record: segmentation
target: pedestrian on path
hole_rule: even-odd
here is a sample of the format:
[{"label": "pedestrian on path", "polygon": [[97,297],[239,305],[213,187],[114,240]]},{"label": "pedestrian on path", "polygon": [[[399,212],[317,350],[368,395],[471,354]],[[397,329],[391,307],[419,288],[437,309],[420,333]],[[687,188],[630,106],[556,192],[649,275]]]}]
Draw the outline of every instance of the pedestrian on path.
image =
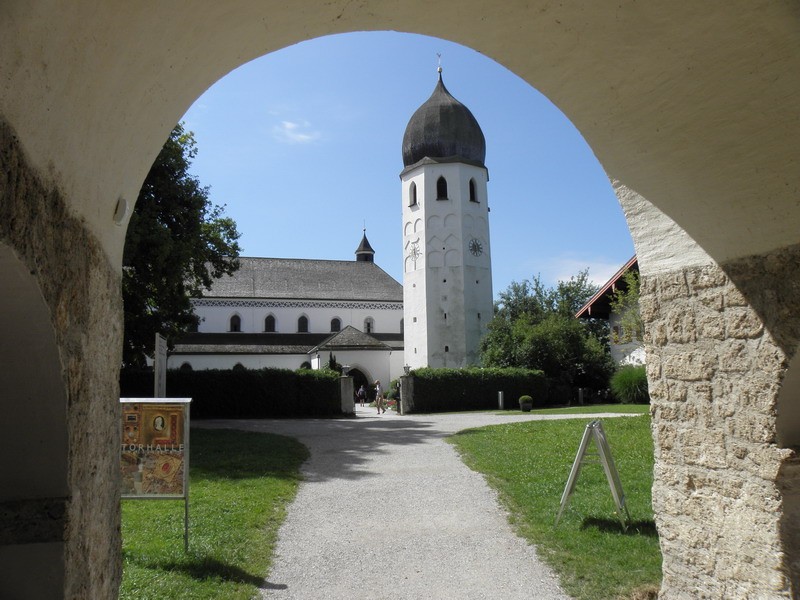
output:
[{"label": "pedestrian on path", "polygon": [[365,401],[367,394],[365,386],[364,387],[363,383],[357,392],[356,396],[359,402],[361,407],[365,407]]},{"label": "pedestrian on path", "polygon": [[374,384],[376,394],[375,399],[378,414],[384,413],[386,412],[384,403],[383,392],[380,381],[376,380]]}]

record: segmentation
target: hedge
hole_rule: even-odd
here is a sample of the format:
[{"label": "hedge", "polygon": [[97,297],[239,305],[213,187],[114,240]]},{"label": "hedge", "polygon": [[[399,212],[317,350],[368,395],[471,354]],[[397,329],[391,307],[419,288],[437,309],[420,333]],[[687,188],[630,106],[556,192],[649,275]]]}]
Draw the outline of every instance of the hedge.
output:
[{"label": "hedge", "polygon": [[430,413],[475,410],[492,410],[498,408],[498,391],[504,391],[504,408],[508,410],[519,410],[518,401],[519,397],[526,394],[532,396],[536,400],[541,399],[545,405],[553,404],[548,397],[548,383],[542,371],[517,368],[473,368],[460,369],[443,369],[421,368],[413,371],[413,412]]},{"label": "hedge", "polygon": [[[193,371],[171,370],[167,371],[167,393],[169,397],[192,397],[191,413],[192,419],[229,418],[317,417],[341,414],[341,407],[338,374],[326,371],[274,369],[268,368],[256,370],[201,370]],[[123,370],[120,375],[120,397],[153,397],[153,371]]]}]

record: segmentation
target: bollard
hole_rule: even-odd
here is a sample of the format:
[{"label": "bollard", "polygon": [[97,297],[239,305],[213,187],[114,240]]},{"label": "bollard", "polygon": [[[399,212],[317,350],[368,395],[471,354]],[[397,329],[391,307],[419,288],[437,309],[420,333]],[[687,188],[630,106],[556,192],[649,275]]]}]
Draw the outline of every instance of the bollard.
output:
[{"label": "bollard", "polygon": [[504,410],[504,392],[499,390],[498,395],[498,402],[499,408],[500,410]]}]

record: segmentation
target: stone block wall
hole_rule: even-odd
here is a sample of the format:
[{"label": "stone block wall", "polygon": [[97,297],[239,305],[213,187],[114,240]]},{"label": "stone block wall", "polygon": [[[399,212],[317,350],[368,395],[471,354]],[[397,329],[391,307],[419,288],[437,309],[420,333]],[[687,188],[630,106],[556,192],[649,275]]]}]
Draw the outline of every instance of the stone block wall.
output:
[{"label": "stone block wall", "polygon": [[[53,543],[63,544],[63,598],[94,599],[116,598],[121,575],[119,499],[119,397],[118,376],[121,359],[122,323],[120,279],[96,240],[70,212],[56,184],[45,182],[30,166],[10,127],[0,120],[0,242],[11,247],[36,281],[50,312],[52,329],[59,358],[66,402],[67,472],[65,476],[68,494],[61,504],[64,508],[58,527],[51,535]],[[18,500],[47,519],[48,502],[32,498]],[[27,401],[35,411],[37,402],[51,401],[46,398],[14,399]],[[24,350],[35,348],[37,340],[25,340]],[[35,373],[36,353],[31,352],[30,360]],[[29,576],[36,577],[39,567],[29,568]],[[8,452],[21,451],[17,448],[1,448]],[[17,377],[27,377],[30,373],[18,373]],[[14,423],[4,423],[2,427],[13,427]]]},{"label": "stone block wall", "polygon": [[664,559],[661,598],[791,598],[797,534],[787,524],[791,514],[799,513],[794,495],[800,495],[800,474],[792,450],[779,448],[776,442],[777,401],[787,366],[787,353],[794,353],[794,337],[784,335],[789,322],[769,318],[775,311],[774,295],[761,311],[757,299],[777,283],[763,268],[764,256],[730,265],[693,267],[642,277],[641,308],[646,328],[647,360],[656,455],[653,500]]}]

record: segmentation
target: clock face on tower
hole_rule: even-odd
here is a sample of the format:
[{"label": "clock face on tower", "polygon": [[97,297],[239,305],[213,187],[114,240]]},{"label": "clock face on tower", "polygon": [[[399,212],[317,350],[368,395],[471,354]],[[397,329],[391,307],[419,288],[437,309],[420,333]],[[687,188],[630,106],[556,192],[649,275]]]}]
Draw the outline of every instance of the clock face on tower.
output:
[{"label": "clock face on tower", "polygon": [[477,238],[472,238],[468,244],[468,248],[471,254],[475,256],[480,256],[483,252],[483,248],[481,243]]}]

